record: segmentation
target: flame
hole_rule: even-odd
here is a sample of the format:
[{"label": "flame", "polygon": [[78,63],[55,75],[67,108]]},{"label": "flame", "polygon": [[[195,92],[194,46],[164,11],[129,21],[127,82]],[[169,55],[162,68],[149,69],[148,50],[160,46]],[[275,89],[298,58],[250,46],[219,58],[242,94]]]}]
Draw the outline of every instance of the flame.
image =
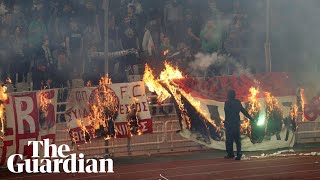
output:
[{"label": "flame", "polygon": [[219,128],[216,124],[214,120],[212,120],[209,114],[205,112],[201,106],[201,105],[200,101],[195,100],[192,96],[181,89],[178,86],[173,80],[177,79],[181,79],[185,77],[184,76],[183,74],[178,68],[173,66],[169,63],[168,62],[164,62],[165,68],[160,74],[159,79],[155,79],[154,75],[153,75],[151,70],[147,64],[143,79],[150,91],[155,92],[161,97],[157,99],[163,100],[162,101],[166,99],[166,98],[170,98],[171,96],[168,92],[161,84],[161,83],[165,84],[165,85],[171,93],[173,97],[177,103],[179,108],[182,113],[182,117],[184,118],[187,123],[188,129],[191,126],[190,119],[187,114],[188,114],[186,109],[183,104],[181,96],[185,97],[186,99],[197,111],[200,114],[218,130],[219,130]]},{"label": "flame", "polygon": [[[265,95],[266,111],[263,112],[266,112],[265,121],[266,126],[265,127],[265,131],[266,135],[270,135],[269,136],[279,132],[282,127],[284,118],[283,117],[283,112],[281,108],[277,99],[269,92],[266,92],[264,93]],[[270,126],[269,124],[270,122]]]},{"label": "flame", "polygon": [[47,98],[49,94],[49,92],[42,92],[38,95],[40,96],[39,100],[40,98],[40,110],[44,113],[46,114],[48,111],[49,103],[50,105],[51,101],[49,98]]},{"label": "flame", "polygon": [[[300,97],[300,103],[302,103],[298,105],[301,107],[297,109],[303,113],[305,108],[304,107],[305,103],[304,96],[304,89],[302,88],[300,88],[298,96],[299,99]],[[305,120],[303,115],[300,117],[302,117],[301,121],[304,122]]]},{"label": "flame", "polygon": [[184,78],[183,73],[176,67],[174,67],[169,63],[165,61],[164,63],[165,67],[165,71],[164,69],[160,74],[160,80],[166,82],[170,82],[168,81],[176,79],[180,79]]},{"label": "flame", "polygon": [[[118,111],[118,107],[119,101],[116,95],[113,90],[109,88],[108,85],[112,84],[111,80],[108,75],[105,76],[100,79],[98,88],[95,91],[92,103],[88,103],[90,104],[90,113],[88,117],[89,123],[93,128],[95,132],[101,132],[105,139],[108,139],[110,135],[110,131],[109,122],[112,121],[113,123],[115,115]],[[112,137],[115,134],[111,134]],[[85,131],[85,129],[82,130]]]},{"label": "flame", "polygon": [[249,109],[248,113],[252,116],[255,116],[260,110],[261,104],[258,102],[257,97],[259,94],[260,93],[258,88],[252,87],[249,90],[250,93],[249,98]]},{"label": "flame", "polygon": [[5,132],[5,108],[3,104],[4,102],[8,100],[8,95],[6,93],[7,87],[5,86],[1,86],[0,89],[0,112],[1,128],[1,136],[0,138],[3,139]]},{"label": "flame", "polygon": [[81,119],[77,119],[77,123],[78,125],[81,129],[83,133],[83,135],[85,142],[86,143],[91,140],[89,133],[86,127]]},{"label": "flame", "polygon": [[[259,113],[261,106],[261,105],[257,99],[260,92],[258,88],[252,87],[251,86],[249,90],[250,94],[248,98],[249,102],[249,107],[248,112],[250,115],[250,116],[254,117]],[[251,127],[250,120],[246,118],[241,122],[241,130],[240,128],[241,134],[249,135],[247,136],[251,137]],[[259,119],[258,120],[259,122]],[[261,122],[261,119],[260,120]]]},{"label": "flame", "polygon": [[109,78],[108,73],[105,77],[101,77],[100,81],[99,82],[99,86],[102,87],[107,85],[112,84],[111,78]]},{"label": "flame", "polygon": [[8,95],[6,94],[7,88],[6,86],[1,86],[0,89],[0,101],[6,101],[8,99]]},{"label": "flame", "polygon": [[6,83],[9,84],[13,83],[12,82],[10,78],[8,76],[6,79]]},{"label": "flame", "polygon": [[86,86],[87,87],[91,87],[92,85],[91,81],[89,81],[91,80],[87,81]]},{"label": "flame", "polygon": [[138,117],[139,110],[136,105],[138,101],[139,100],[135,98],[133,101],[133,103],[129,105],[128,109],[127,120],[127,126],[129,130],[130,135],[131,137],[136,134],[137,135],[141,135],[142,133],[142,132],[139,127],[139,115]]},{"label": "flame", "polygon": [[145,67],[145,71],[143,76],[143,80],[151,92],[156,92],[156,93],[158,96],[158,100],[159,102],[163,102],[166,99],[171,97],[171,96],[168,91],[164,88],[162,86],[154,76],[152,71],[150,67],[146,64]]},{"label": "flame", "polygon": [[267,113],[267,117],[269,117],[271,113],[274,113],[272,112],[277,111],[281,113],[281,117],[282,115],[282,110],[277,99],[273,96],[272,96],[270,92],[266,92],[264,93],[265,95],[266,105]]},{"label": "flame", "polygon": [[164,56],[168,54],[169,54],[169,50],[165,50],[164,52],[163,50],[163,54]]}]

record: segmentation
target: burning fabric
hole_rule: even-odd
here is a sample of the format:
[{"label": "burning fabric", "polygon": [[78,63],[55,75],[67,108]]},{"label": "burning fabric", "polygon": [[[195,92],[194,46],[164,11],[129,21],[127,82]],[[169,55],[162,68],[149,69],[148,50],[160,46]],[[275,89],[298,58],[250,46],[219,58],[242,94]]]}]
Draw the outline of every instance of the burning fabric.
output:
[{"label": "burning fabric", "polygon": [[[108,76],[104,77],[100,80],[99,86],[95,91],[92,98],[89,103],[90,103],[90,109],[89,122],[95,131],[95,135],[100,137],[101,136],[106,138],[104,139],[107,139],[115,136],[114,121],[116,118],[118,114],[119,100],[113,90],[106,86],[110,84],[111,84],[111,79],[109,79]],[[82,131],[86,133],[85,137],[89,137],[89,132],[85,129]]]},{"label": "burning fabric", "polygon": [[68,130],[73,142],[78,145],[88,142],[90,142],[95,138],[103,138],[107,140],[111,138],[126,138],[144,133],[152,133],[152,121],[145,91],[145,84],[141,81],[137,82],[112,84],[110,78],[108,76],[101,78],[99,86],[95,87],[72,88],[69,92],[65,116],[66,118]]},{"label": "burning fabric", "polygon": [[139,117],[138,112],[142,110],[138,109],[136,100],[134,100],[134,101],[129,107],[129,112],[127,116],[127,125],[130,132],[130,136],[137,135],[141,135],[141,130],[139,128]]},{"label": "burning fabric", "polygon": [[6,90],[7,90],[6,86],[1,86],[0,89],[0,114],[1,128],[1,132],[0,137],[2,140],[5,134],[5,108],[3,104],[8,100],[8,95],[7,97]]},{"label": "burning fabric", "polygon": [[[199,91],[193,91],[191,87],[197,85],[197,80],[187,81],[191,79],[182,75],[182,72],[165,61],[165,68],[160,74],[159,78],[155,78],[152,73],[150,67],[146,65],[146,69],[144,79],[150,91],[155,92],[160,96],[159,100],[162,101],[167,97],[173,97],[178,117],[180,121],[181,129],[180,134],[185,137],[210,147],[218,149],[225,149],[225,144],[223,140],[225,139],[223,121],[224,117],[223,106],[223,102],[220,101],[221,97],[216,94],[212,95],[215,97],[220,97],[216,100],[212,99],[207,99],[207,92],[199,93]],[[257,83],[257,80],[252,80],[252,82],[246,82],[242,84],[242,88],[247,87],[247,97],[240,97],[241,101],[245,104],[246,109],[255,121],[251,122],[249,119],[243,118],[241,125],[241,134],[243,150],[263,150],[293,146],[294,138],[294,132],[296,128],[296,115],[293,106],[295,99],[289,92],[285,97],[281,97],[282,93],[277,93],[277,98],[269,92],[264,91],[257,87],[265,87],[264,84]],[[238,84],[228,81],[224,86],[236,87]],[[211,87],[213,90],[219,87]],[[284,118],[284,114],[289,116]],[[221,79],[227,79],[222,76]],[[201,87],[205,87],[203,83]]]},{"label": "burning fabric", "polygon": [[[205,143],[210,144],[210,138],[217,140],[220,140],[222,136],[222,133],[216,123],[209,115],[207,112],[203,111],[200,102],[196,100],[191,96],[187,93],[178,87],[178,85],[173,81],[176,79],[180,79],[185,78],[180,70],[166,62],[165,63],[165,69],[161,73],[159,79],[155,79],[153,75],[149,75],[153,73],[147,64],[146,67],[144,79],[150,91],[155,92],[161,97],[168,97],[173,96],[175,103],[176,109],[180,122],[181,128],[190,130],[200,135],[198,138],[205,142]],[[160,87],[161,91],[154,88],[154,87]],[[163,98],[159,98],[159,100],[164,100]],[[165,94],[169,91],[169,95]],[[147,78],[151,76],[153,78]]]}]

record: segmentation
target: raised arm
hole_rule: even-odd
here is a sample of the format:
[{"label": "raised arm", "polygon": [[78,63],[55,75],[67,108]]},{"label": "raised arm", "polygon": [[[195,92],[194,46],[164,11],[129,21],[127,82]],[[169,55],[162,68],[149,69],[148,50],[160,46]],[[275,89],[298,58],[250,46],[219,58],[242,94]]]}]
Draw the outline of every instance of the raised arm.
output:
[{"label": "raised arm", "polygon": [[241,107],[240,110],[246,117],[252,121],[254,121],[254,120],[249,114],[243,107],[241,103],[240,102]]}]

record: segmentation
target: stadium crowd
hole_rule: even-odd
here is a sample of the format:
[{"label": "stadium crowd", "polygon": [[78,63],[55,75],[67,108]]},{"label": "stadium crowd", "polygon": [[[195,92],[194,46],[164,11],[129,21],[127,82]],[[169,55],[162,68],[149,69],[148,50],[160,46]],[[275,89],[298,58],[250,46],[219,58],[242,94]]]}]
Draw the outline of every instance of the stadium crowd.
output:
[{"label": "stadium crowd", "polygon": [[[250,25],[248,16],[242,8],[238,0],[228,0],[229,4],[219,5],[218,0],[110,0],[108,26],[108,46],[110,52],[132,49],[136,49],[138,53],[110,59],[109,72],[113,82],[128,82],[128,75],[133,74],[132,66],[148,63],[157,71],[161,69],[164,58],[178,66],[186,73],[191,73],[190,63],[197,52],[230,54],[242,64],[246,66],[244,47],[248,46],[252,32],[253,26]],[[32,89],[37,90],[45,87],[70,87],[72,79],[83,79],[85,83],[90,80],[95,85],[105,72],[103,58],[91,58],[90,53],[95,52],[104,52],[104,0],[0,0],[0,37],[1,41],[0,48],[0,65],[1,81],[5,82],[9,77],[15,86],[18,82],[32,83]],[[223,75],[223,72],[215,71],[215,75]]]}]

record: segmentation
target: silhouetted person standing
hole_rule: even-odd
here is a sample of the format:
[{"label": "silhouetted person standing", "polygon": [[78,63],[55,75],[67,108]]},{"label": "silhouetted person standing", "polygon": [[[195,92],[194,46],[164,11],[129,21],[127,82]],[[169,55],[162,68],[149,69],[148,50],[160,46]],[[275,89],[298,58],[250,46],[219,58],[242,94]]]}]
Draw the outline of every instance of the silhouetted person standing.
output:
[{"label": "silhouetted person standing", "polygon": [[240,121],[240,117],[239,113],[241,112],[248,118],[252,121],[253,121],[253,119],[243,107],[241,103],[238,99],[235,99],[236,95],[235,91],[234,90],[230,90],[229,92],[228,90],[228,99],[225,103],[224,107],[225,115],[225,120],[224,124],[226,131],[226,148],[227,156],[224,157],[228,159],[235,157],[233,151],[233,142],[237,143],[236,144],[237,150],[237,156],[234,160],[240,160],[242,155],[241,150],[240,126],[241,122]]}]

